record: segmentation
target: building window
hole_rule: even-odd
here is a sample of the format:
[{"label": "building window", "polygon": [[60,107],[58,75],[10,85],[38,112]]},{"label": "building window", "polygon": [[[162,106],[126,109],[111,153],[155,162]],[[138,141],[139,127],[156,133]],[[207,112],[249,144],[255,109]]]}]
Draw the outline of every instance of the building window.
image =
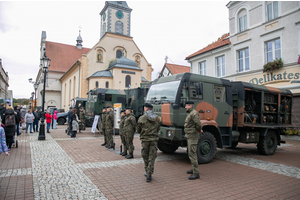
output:
[{"label": "building window", "polygon": [[250,70],[249,61],[249,48],[245,48],[247,49],[240,50],[236,53],[238,53],[238,58],[239,72],[241,72],[245,71]]},{"label": "building window", "polygon": [[206,61],[202,62],[200,62],[199,65],[199,74],[202,75],[206,75]]},{"label": "building window", "polygon": [[109,88],[109,82],[107,80],[106,84],[106,88]]},{"label": "building window", "polygon": [[223,56],[217,57],[216,60],[216,76],[219,77],[225,76],[225,55]]},{"label": "building window", "polygon": [[247,30],[247,15],[245,15],[239,18],[239,32],[243,32],[243,31]]},{"label": "building window", "polygon": [[99,84],[97,80],[95,83],[95,87],[98,88],[99,86]]},{"label": "building window", "polygon": [[281,38],[270,41],[266,42],[266,58],[267,62],[272,62],[277,59],[280,59],[281,57],[281,43],[280,39]]},{"label": "building window", "polygon": [[275,1],[269,4],[267,4],[267,11],[268,21],[272,20],[278,17],[278,1]]},{"label": "building window", "polygon": [[116,58],[121,58],[122,56],[122,51],[121,50],[117,50],[116,53]]},{"label": "building window", "polygon": [[131,78],[128,74],[125,78],[125,87],[127,87],[131,88]]},{"label": "building window", "polygon": [[115,32],[119,34],[123,34],[123,23],[121,21],[117,21],[115,25]]},{"label": "building window", "polygon": [[138,56],[135,56],[135,62],[136,62],[138,67],[140,67],[140,56],[136,55]]}]

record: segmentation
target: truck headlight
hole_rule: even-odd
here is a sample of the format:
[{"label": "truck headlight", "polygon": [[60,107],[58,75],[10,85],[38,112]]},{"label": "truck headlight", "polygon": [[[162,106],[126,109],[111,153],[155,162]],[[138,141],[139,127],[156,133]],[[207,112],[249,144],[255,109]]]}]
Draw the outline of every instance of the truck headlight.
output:
[{"label": "truck headlight", "polygon": [[167,137],[171,137],[172,135],[171,131],[169,129],[167,132]]}]

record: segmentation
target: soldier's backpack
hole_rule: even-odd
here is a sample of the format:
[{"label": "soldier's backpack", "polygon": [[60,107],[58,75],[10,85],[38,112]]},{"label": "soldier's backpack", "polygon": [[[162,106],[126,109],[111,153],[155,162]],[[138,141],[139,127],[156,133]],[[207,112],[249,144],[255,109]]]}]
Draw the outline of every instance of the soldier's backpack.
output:
[{"label": "soldier's backpack", "polygon": [[5,118],[5,126],[15,126],[16,124],[16,120],[14,115],[6,115]]}]

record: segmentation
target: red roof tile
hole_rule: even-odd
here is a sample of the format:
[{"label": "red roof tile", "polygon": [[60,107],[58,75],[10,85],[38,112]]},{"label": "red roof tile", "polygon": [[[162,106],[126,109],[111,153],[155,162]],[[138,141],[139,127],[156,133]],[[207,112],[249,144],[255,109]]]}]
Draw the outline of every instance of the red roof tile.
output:
[{"label": "red roof tile", "polygon": [[91,50],[89,48],[85,48],[79,49],[74,45],[75,46],[64,44],[46,41],[46,53],[47,57],[51,60],[50,63],[49,71],[56,71],[65,72],[70,68],[71,68],[74,63],[83,55],[81,54],[85,54]]},{"label": "red roof tile", "polygon": [[165,63],[165,67],[167,67],[173,75],[187,72],[190,72],[190,67],[186,66],[179,65],[173,64]]},{"label": "red roof tile", "polygon": [[193,57],[212,50],[226,45],[230,45],[231,43],[229,38],[227,38],[229,35],[229,33],[228,33],[215,42],[196,52],[186,57],[186,61],[187,60]]}]

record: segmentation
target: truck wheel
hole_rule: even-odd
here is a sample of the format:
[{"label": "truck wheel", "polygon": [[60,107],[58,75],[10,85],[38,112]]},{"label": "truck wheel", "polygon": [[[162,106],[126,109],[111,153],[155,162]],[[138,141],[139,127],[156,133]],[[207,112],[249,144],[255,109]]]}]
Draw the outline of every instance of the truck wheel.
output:
[{"label": "truck wheel", "polygon": [[64,124],[66,120],[63,118],[59,118],[57,121],[58,125],[64,125]]},{"label": "truck wheel", "polygon": [[168,154],[173,153],[177,150],[179,146],[175,144],[169,144],[162,142],[164,141],[159,140],[158,141],[157,145],[159,150],[163,152]]},{"label": "truck wheel", "polygon": [[257,145],[257,150],[258,150],[260,154],[265,155],[273,155],[275,152],[277,148],[277,137],[275,132],[271,130],[267,132],[266,136],[262,137],[259,138],[259,141]]},{"label": "truck wheel", "polygon": [[209,163],[213,158],[216,152],[216,140],[214,136],[209,132],[206,131],[201,134],[200,135],[197,146],[197,151],[198,163],[201,164]]}]

